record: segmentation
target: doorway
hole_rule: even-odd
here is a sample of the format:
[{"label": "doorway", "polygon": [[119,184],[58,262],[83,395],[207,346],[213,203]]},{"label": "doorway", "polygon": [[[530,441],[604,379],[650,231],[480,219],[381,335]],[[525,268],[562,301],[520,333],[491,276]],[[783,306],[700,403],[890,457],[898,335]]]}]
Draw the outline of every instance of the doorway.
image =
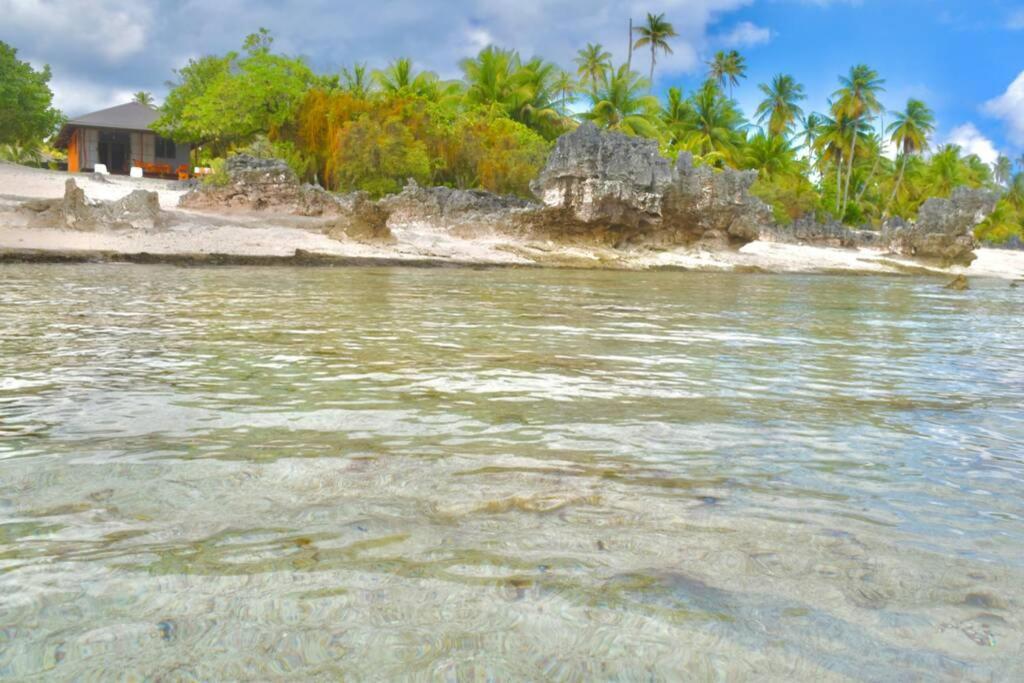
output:
[{"label": "doorway", "polygon": [[117,132],[107,132],[101,131],[99,135],[98,150],[98,162],[105,164],[110,173],[127,174],[129,170],[129,158],[131,149],[129,133]]}]

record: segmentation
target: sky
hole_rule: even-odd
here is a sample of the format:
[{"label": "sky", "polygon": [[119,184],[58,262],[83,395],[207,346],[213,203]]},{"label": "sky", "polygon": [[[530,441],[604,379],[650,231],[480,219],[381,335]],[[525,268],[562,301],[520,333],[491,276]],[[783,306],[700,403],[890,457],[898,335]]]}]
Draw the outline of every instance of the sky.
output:
[{"label": "sky", "polygon": [[[658,57],[654,91],[661,95],[672,85],[691,91],[706,77],[706,62],[717,49],[738,49],[746,58],[749,76],[734,93],[744,112],[751,116],[761,96],[756,86],[778,73],[791,74],[807,88],[806,111],[824,111],[840,75],[859,62],[875,68],[886,81],[883,102],[889,110],[901,109],[909,97],[924,99],[937,114],[936,144],[954,142],[991,163],[1000,152],[1016,159],[1024,154],[1024,0],[671,0],[627,2],[608,0],[384,0],[377,2],[322,0],[0,0],[0,39],[18,49],[20,57],[38,66],[51,65],[56,105],[71,117],[124,102],[137,90],[151,91],[160,102],[175,69],[197,56],[237,49],[246,35],[264,26],[273,33],[277,51],[303,56],[318,72],[333,73],[357,60],[379,68],[398,55],[412,57],[416,65],[448,78],[459,76],[458,61],[490,44],[517,48],[525,57],[538,54],[569,69],[576,52],[590,42],[602,42],[619,64],[626,57],[629,17],[640,23],[648,12],[664,13],[680,35],[672,43],[674,54]],[[649,51],[634,54],[634,69],[647,71]]]}]

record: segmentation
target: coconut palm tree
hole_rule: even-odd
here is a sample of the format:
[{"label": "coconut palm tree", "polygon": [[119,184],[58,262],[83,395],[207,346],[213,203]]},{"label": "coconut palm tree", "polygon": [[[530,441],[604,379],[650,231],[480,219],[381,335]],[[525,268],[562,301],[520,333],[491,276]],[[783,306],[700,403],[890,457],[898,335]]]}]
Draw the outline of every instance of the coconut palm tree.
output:
[{"label": "coconut palm tree", "polygon": [[640,36],[633,45],[633,49],[645,46],[650,46],[651,59],[648,82],[653,86],[654,71],[656,63],[657,50],[667,54],[673,54],[672,50],[668,43],[669,39],[678,36],[671,23],[664,19],[664,13],[655,15],[648,12],[645,25],[634,28],[634,32]]},{"label": "coconut palm tree", "polygon": [[728,52],[718,51],[712,61],[708,62],[709,68],[708,78],[719,83],[723,90],[728,86],[730,100],[733,95],[733,87],[739,85],[739,79],[746,78],[746,66],[744,57],[734,50]]},{"label": "coconut palm tree", "polygon": [[374,83],[371,78],[366,64],[355,62],[351,69],[343,67],[340,73],[340,82],[342,90],[358,98],[364,99],[373,91]]},{"label": "coconut palm tree", "polygon": [[755,115],[759,123],[763,124],[767,121],[767,129],[769,134],[775,136],[782,136],[788,132],[795,121],[803,116],[803,111],[798,102],[807,98],[803,86],[795,81],[792,76],[784,74],[778,74],[772,80],[770,84],[761,83],[758,87],[766,98],[758,105]]},{"label": "coconut palm tree", "polygon": [[816,165],[814,154],[816,140],[821,131],[822,125],[822,117],[816,113],[808,113],[803,119],[800,137],[804,140],[802,145],[807,151],[808,159],[812,167]]},{"label": "coconut palm tree", "polygon": [[680,141],[688,128],[692,127],[693,111],[688,101],[684,99],[681,89],[677,87],[669,87],[667,103],[662,112],[662,120],[670,137],[669,142],[673,145]]},{"label": "coconut palm tree", "polygon": [[579,85],[570,73],[566,71],[559,70],[555,76],[551,84],[554,92],[560,95],[560,112],[563,116],[567,115],[567,101],[578,91]]},{"label": "coconut palm tree", "polygon": [[[884,82],[876,71],[863,64],[852,67],[847,76],[840,77],[841,88],[834,93],[836,113],[852,119],[855,125],[863,121],[870,121],[874,114],[882,110],[882,106],[878,99],[878,94],[885,90],[882,86]],[[851,138],[847,163],[847,172],[840,215],[844,215],[849,197],[850,180],[852,176],[857,138],[854,134]]]},{"label": "coconut palm tree", "polygon": [[154,106],[154,98],[151,93],[144,91],[138,91],[133,94],[132,101],[150,107]]},{"label": "coconut palm tree", "polygon": [[735,160],[738,156],[743,136],[741,130],[744,124],[743,119],[732,100],[725,97],[715,81],[709,80],[691,96],[689,103],[692,113],[682,142],[685,147],[696,154],[705,156],[716,153],[722,157]]},{"label": "coconut palm tree", "polygon": [[416,73],[411,58],[399,58],[392,61],[385,69],[374,71],[372,77],[384,93],[394,95],[401,94],[432,98],[437,96],[439,92],[439,79],[433,72],[427,71]]},{"label": "coconut palm tree", "polygon": [[966,184],[967,176],[964,161],[961,157],[961,149],[959,145],[953,144],[945,144],[937,152],[932,155],[928,168],[928,178],[930,186],[930,192],[936,196],[948,196],[954,188]]},{"label": "coconut palm tree", "polygon": [[901,112],[892,112],[895,118],[886,131],[890,134],[890,140],[897,148],[898,152],[902,157],[900,164],[900,169],[890,197],[883,210],[883,214],[887,213],[891,204],[895,199],[902,183],[906,169],[908,158],[927,149],[928,143],[928,137],[935,131],[935,118],[933,112],[924,102],[913,98],[908,100],[905,109]]},{"label": "coconut palm tree", "polygon": [[589,85],[591,90],[595,90],[604,79],[606,74],[611,70],[611,54],[605,50],[600,43],[594,44],[588,43],[586,48],[579,50],[574,61],[578,67],[577,74],[581,85]]},{"label": "coconut palm tree", "polygon": [[846,150],[854,148],[858,145],[863,146],[863,140],[871,129],[866,121],[848,116],[834,104],[830,102],[833,117],[826,116],[822,118],[815,144],[815,149],[818,153],[818,164],[823,174],[825,170],[825,161],[831,162],[834,166],[836,174],[836,190],[835,211],[837,215],[842,216],[843,162],[847,155]]},{"label": "coconut palm tree", "polygon": [[1020,173],[1024,173],[1024,154],[1022,154],[1017,160],[1017,166],[1019,170],[1018,172]]},{"label": "coconut palm tree", "polygon": [[608,74],[598,88],[590,94],[592,105],[590,111],[581,115],[586,119],[606,128],[644,137],[657,137],[661,123],[657,115],[661,107],[656,97],[642,92],[650,86],[647,81],[637,74],[629,70],[627,65],[622,65],[616,72]]},{"label": "coconut palm tree", "polygon": [[520,64],[519,56],[515,51],[501,49],[494,46],[488,46],[479,52],[477,57],[463,59],[460,63],[467,89],[465,95],[467,102],[474,105],[497,105],[508,111],[508,105],[512,98],[514,88],[513,77]]},{"label": "coconut palm tree", "polygon": [[797,168],[796,154],[790,143],[782,135],[766,134],[762,132],[750,138],[747,142],[744,152],[744,166],[758,171],[764,177],[769,177],[794,173]]},{"label": "coconut palm tree", "polygon": [[1013,174],[1013,163],[1009,158],[1003,155],[999,155],[993,167],[993,175],[995,182],[1001,185],[1007,185]]}]

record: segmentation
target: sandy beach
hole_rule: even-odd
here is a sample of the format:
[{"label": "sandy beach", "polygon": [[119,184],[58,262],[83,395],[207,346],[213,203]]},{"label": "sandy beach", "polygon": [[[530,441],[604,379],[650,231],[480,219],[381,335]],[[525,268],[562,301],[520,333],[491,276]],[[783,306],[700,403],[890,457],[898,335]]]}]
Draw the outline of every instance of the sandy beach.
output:
[{"label": "sandy beach", "polygon": [[[0,251],[10,256],[29,253],[101,258],[105,255],[195,256],[214,255],[278,258],[294,257],[297,250],[324,258],[489,265],[635,269],[672,268],[713,271],[822,272],[958,275],[1012,279],[1024,279],[1024,252],[979,248],[977,260],[969,267],[927,268],[912,260],[869,249],[839,249],[756,241],[737,251],[706,251],[682,248],[666,250],[621,250],[567,245],[544,241],[521,241],[502,234],[479,234],[467,239],[425,223],[391,224],[396,243],[388,245],[334,239],[322,233],[319,219],[264,213],[217,213],[178,209],[178,201],[187,189],[175,181],[109,176],[101,180],[88,173],[71,174],[0,163]],[[158,229],[84,231],[30,226],[15,209],[25,199],[61,198],[67,178],[74,178],[90,200],[116,200],[138,189],[158,192],[160,207],[168,213],[168,226]]]}]

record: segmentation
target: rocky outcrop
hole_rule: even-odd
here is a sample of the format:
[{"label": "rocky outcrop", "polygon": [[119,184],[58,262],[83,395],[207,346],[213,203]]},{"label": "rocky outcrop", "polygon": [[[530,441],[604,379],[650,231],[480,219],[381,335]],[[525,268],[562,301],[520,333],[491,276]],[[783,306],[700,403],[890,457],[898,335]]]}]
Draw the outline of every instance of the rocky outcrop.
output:
[{"label": "rocky outcrop", "polygon": [[207,210],[271,211],[302,216],[337,216],[341,210],[337,201],[331,194],[316,186],[301,183],[293,170],[284,161],[277,159],[263,159],[245,155],[236,155],[228,159],[225,164],[226,184],[220,185],[206,183],[182,196],[178,205],[184,208]]},{"label": "rocky outcrop", "polygon": [[210,183],[203,184],[181,197],[179,207],[203,210],[236,210],[248,212],[264,211],[306,217],[320,217],[328,220],[317,224],[324,233],[332,238],[377,243],[392,243],[394,239],[387,225],[388,211],[370,199],[366,193],[357,192],[346,195],[336,195],[316,186],[302,183],[286,162],[278,159],[264,159],[246,155],[235,155],[225,162],[226,184],[221,185]]},{"label": "rocky outcrop", "polygon": [[916,222],[908,223],[898,219],[892,219],[883,226],[882,239],[889,249],[899,254],[945,266],[954,265],[969,266],[976,258],[974,251],[979,245],[974,236],[974,228],[994,210],[998,197],[996,193],[986,190],[960,187],[954,190],[950,198],[933,198],[926,200],[919,210]]},{"label": "rocky outcrop", "polygon": [[110,201],[92,201],[86,198],[84,190],[78,187],[72,177],[65,182],[65,193],[62,199],[42,200],[33,200],[23,203],[19,210],[28,216],[28,225],[35,227],[57,227],[85,231],[105,229],[158,229],[166,225],[166,216],[160,209],[158,192],[135,190],[121,199]]},{"label": "rocky outcrop", "polygon": [[522,218],[522,224],[551,238],[568,237],[620,246],[635,244],[658,246],[693,244],[712,247],[740,246],[756,239],[762,227],[771,224],[770,207],[748,193],[757,174],[730,169],[718,170],[693,164],[692,155],[682,153],[673,167],[660,153],[656,141],[600,130],[588,123],[559,139],[548,161],[531,188],[545,207]]},{"label": "rocky outcrop", "polygon": [[423,187],[410,178],[400,193],[382,198],[377,204],[388,213],[392,225],[426,224],[435,229],[447,231],[468,238],[481,233],[510,230],[516,215],[540,208],[535,204],[515,196],[501,195],[479,190],[464,190],[445,187]]},{"label": "rocky outcrop", "polygon": [[389,217],[388,211],[370,199],[366,192],[356,192],[350,194],[336,197],[339,207],[335,218],[328,222],[323,229],[324,234],[334,239],[345,239],[373,243],[394,243],[394,237],[387,224]]},{"label": "rocky outcrop", "polygon": [[759,239],[766,241],[801,244],[838,248],[878,247],[882,245],[880,232],[874,230],[849,228],[837,220],[819,222],[811,215],[805,215],[786,225],[777,225],[762,230]]}]

